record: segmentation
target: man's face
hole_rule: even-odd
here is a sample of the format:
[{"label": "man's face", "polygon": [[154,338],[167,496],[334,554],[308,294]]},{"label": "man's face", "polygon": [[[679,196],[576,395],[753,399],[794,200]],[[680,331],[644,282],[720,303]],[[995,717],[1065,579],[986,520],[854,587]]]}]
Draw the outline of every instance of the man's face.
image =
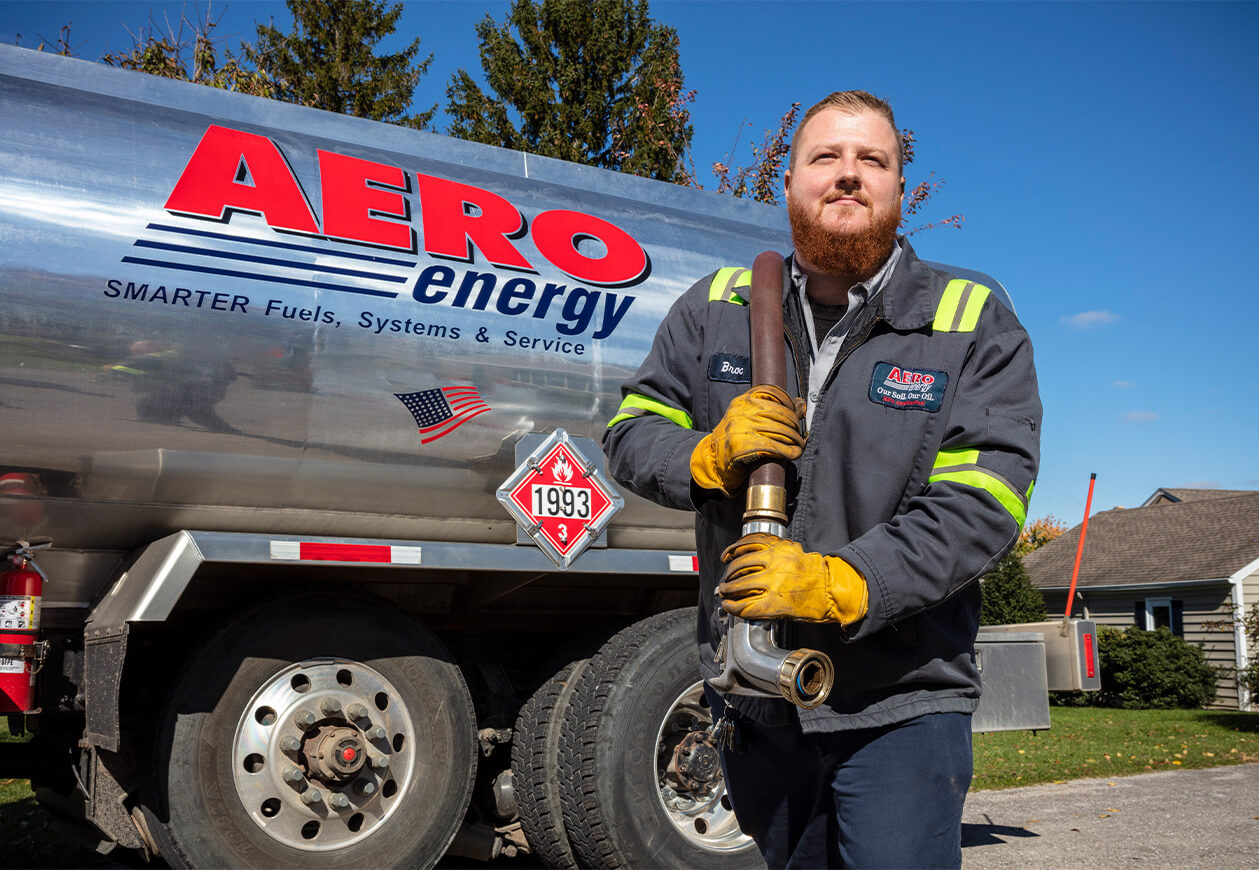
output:
[{"label": "man's face", "polygon": [[807,265],[825,273],[857,273],[862,280],[875,272],[889,253],[900,220],[903,190],[895,130],[881,114],[867,110],[854,114],[827,108],[809,120],[798,139],[791,167],[785,174],[785,193],[798,255]]}]

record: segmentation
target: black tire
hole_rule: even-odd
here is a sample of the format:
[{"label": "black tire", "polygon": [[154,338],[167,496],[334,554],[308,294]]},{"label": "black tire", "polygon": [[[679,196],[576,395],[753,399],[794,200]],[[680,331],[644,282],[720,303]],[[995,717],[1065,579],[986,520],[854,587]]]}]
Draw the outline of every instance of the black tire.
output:
[{"label": "black tire", "polygon": [[578,685],[564,722],[561,779],[565,828],[579,867],[708,868],[715,870],[750,870],[765,866],[756,845],[738,830],[721,782],[713,783],[705,804],[710,814],[696,819],[722,818],[720,829],[686,831],[687,814],[667,810],[659,767],[671,753],[663,751],[671,722],[679,715],[691,716],[690,730],[712,722],[702,695],[694,638],[696,612],[691,608],[664,613],[636,623],[617,634],[591,659]]},{"label": "black tire", "polygon": [[[454,837],[469,803],[477,762],[476,724],[471,698],[460,671],[443,645],[418,623],[384,603],[339,595],[303,597],[271,603],[233,621],[191,656],[166,703],[156,749],[154,796],[146,809],[162,856],[175,867],[431,867],[440,859]],[[365,765],[350,781],[317,780],[312,772],[300,786],[276,785],[277,769],[294,767],[295,754],[266,749],[238,760],[247,739],[272,748],[286,728],[308,736],[333,726],[366,728],[374,723],[387,728],[384,739],[363,737],[357,757],[387,759],[384,770]],[[306,732],[294,724],[298,712],[341,690],[353,699],[359,691],[370,715],[357,720],[331,715]],[[304,805],[295,799],[298,788],[314,790],[325,789],[327,804]],[[333,809],[334,792],[354,797],[350,809]],[[311,693],[294,708],[265,700],[296,698],[299,691]],[[366,796],[357,787],[370,780],[374,790]],[[256,795],[271,793],[267,802],[254,806]],[[268,778],[254,781],[251,765]],[[312,823],[316,830],[309,842],[302,841]],[[324,688],[331,673],[339,685]],[[301,839],[291,832],[300,823]]]},{"label": "black tire", "polygon": [[559,777],[563,722],[578,682],[588,663],[588,659],[580,659],[565,666],[537,690],[520,711],[514,727],[511,765],[519,815],[523,830],[533,852],[546,866],[566,870],[577,867],[563,824],[561,785]]}]

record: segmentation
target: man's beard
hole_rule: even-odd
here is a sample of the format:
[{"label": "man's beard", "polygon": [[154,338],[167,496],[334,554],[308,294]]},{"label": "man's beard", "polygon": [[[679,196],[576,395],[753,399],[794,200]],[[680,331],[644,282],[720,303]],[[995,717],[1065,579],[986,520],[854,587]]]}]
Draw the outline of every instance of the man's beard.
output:
[{"label": "man's beard", "polygon": [[891,252],[901,217],[899,207],[875,213],[870,225],[855,232],[838,232],[824,228],[812,203],[789,200],[788,206],[793,242],[798,256],[815,268],[826,274],[855,276],[858,281],[864,281],[876,274]]}]

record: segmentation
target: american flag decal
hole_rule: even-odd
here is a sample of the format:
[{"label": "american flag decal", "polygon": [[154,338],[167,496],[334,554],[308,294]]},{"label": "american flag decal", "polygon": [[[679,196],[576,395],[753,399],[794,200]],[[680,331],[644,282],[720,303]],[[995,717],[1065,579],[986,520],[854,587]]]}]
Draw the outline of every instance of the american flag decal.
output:
[{"label": "american flag decal", "polygon": [[450,433],[469,420],[492,409],[474,387],[445,387],[438,389],[433,389],[395,395],[412,414],[419,429],[422,444],[438,439]]}]

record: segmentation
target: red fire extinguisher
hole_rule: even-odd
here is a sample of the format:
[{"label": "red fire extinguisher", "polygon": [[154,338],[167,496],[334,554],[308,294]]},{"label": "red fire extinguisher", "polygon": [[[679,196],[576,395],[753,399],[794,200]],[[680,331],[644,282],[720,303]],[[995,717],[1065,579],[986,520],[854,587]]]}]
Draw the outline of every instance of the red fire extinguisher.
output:
[{"label": "red fire extinguisher", "polygon": [[43,579],[31,555],[32,550],[48,546],[44,544],[33,546],[20,541],[18,549],[7,558],[12,565],[0,574],[0,713],[32,712],[35,706],[35,677],[43,658],[39,635],[40,607]]}]

